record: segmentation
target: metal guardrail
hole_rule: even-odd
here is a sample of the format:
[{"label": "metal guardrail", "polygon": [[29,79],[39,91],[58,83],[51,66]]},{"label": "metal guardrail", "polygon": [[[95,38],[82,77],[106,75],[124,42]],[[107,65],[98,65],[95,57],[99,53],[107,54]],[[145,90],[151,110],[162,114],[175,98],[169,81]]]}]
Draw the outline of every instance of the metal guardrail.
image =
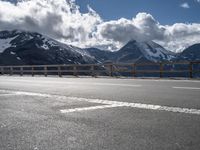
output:
[{"label": "metal guardrail", "polygon": [[[7,74],[11,75],[16,74],[23,76],[24,74],[28,74],[33,76],[36,75],[41,75],[41,74],[45,76],[52,75],[58,75],[60,78],[61,76],[70,74],[75,76],[82,75],[87,75],[96,76],[100,75],[111,76],[119,75],[121,73],[129,74],[128,76],[132,75],[131,76],[135,77],[139,74],[149,74],[156,73],[160,78],[164,77],[164,74],[169,73],[167,74],[174,73],[188,73],[188,77],[193,78],[194,73],[200,73],[200,66],[196,67],[193,66],[196,65],[200,65],[200,61],[196,61],[194,62],[172,62],[150,63],[120,63],[98,64],[77,64],[55,65],[37,65],[15,66],[0,66],[0,74],[2,75]],[[182,66],[178,68],[177,70],[177,66]],[[151,67],[151,69],[148,69],[148,67]],[[154,68],[152,71],[152,66]],[[184,68],[185,69],[180,69],[180,68]]]}]

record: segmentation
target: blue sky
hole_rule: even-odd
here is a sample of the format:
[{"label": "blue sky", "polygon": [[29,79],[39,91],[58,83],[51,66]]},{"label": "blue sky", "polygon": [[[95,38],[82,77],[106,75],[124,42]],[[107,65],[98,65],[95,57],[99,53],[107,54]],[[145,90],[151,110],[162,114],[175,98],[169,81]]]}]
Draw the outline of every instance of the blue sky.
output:
[{"label": "blue sky", "polygon": [[[141,12],[145,12],[149,13],[154,16],[154,18],[160,22],[162,24],[173,24],[178,22],[187,23],[195,23],[193,22],[199,23],[200,21],[200,3],[195,0],[76,0],[76,3],[79,5],[82,12],[86,12],[87,10],[87,5],[89,5],[105,20],[109,20],[118,19],[122,17],[128,18],[130,19],[134,17],[137,13]],[[183,8],[179,6],[184,3],[188,3],[188,4],[190,8]]]}]

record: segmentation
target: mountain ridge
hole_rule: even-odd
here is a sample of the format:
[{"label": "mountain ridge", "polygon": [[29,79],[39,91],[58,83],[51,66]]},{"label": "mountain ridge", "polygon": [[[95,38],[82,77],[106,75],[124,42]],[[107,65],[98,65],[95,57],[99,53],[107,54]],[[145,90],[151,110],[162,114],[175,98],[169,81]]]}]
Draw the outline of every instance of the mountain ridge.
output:
[{"label": "mountain ridge", "polygon": [[191,61],[200,60],[200,44],[196,44],[189,47],[185,49],[182,53],[178,54],[167,50],[160,45],[152,41],[140,41],[132,40],[130,41],[120,49],[117,51],[112,51],[101,50],[97,48],[88,48],[82,49],[74,46],[61,43],[44,35],[34,32],[14,30],[12,31],[0,31],[0,65],[27,65],[60,64],[82,64],[112,62],[119,63],[117,62],[128,63],[146,62],[179,61]]},{"label": "mountain ridge", "polygon": [[178,55],[177,60],[193,61],[199,61],[200,59],[200,43],[199,43],[192,45],[187,48],[181,53]]}]

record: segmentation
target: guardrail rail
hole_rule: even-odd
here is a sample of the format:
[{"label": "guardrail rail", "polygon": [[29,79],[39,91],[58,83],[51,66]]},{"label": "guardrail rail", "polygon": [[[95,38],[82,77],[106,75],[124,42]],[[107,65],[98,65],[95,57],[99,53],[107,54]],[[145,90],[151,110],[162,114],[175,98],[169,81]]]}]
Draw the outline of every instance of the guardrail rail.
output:
[{"label": "guardrail rail", "polygon": [[57,75],[61,77],[65,75],[72,75],[76,76],[81,75],[87,75],[95,77],[100,75],[105,76],[131,76],[135,77],[140,76],[147,76],[151,75],[153,76],[162,78],[163,77],[171,77],[172,74],[178,74],[183,75],[183,74],[189,77],[189,78],[200,77],[200,61],[195,61],[193,62],[171,62],[149,63],[120,63],[98,64],[77,64],[55,65],[35,65],[13,66],[0,66],[0,74],[2,75],[7,74],[11,75],[18,74],[22,76],[26,74],[34,76],[35,75],[42,75],[46,76],[51,75]]}]

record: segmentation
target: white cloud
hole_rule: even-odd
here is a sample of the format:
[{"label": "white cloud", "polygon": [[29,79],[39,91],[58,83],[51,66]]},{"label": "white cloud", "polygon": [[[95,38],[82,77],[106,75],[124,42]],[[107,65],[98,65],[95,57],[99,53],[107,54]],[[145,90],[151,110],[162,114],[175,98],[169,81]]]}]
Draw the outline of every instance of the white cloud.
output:
[{"label": "white cloud", "polygon": [[140,40],[153,40],[157,42],[166,48],[172,51],[180,51],[189,46],[196,43],[200,43],[200,24],[191,24],[177,23],[173,25],[169,26],[170,25],[162,25],[153,18],[154,17],[149,14],[145,13],[140,13],[136,15],[136,17],[131,20],[123,19],[121,19],[113,21],[105,22],[98,26],[98,34],[102,36],[102,39],[107,39],[113,41],[111,42],[116,42],[121,43],[121,46],[127,42],[133,39]]},{"label": "white cloud", "polygon": [[[191,8],[190,7],[188,3],[186,2],[184,3],[183,3],[179,6],[186,9],[187,9]],[[196,0],[198,1],[200,0]]]},{"label": "white cloud", "polygon": [[99,34],[104,37],[102,38],[112,39],[113,41],[122,42],[127,42],[131,39],[144,40],[161,39],[165,38],[164,37],[165,28],[160,25],[150,14],[144,13],[138,13],[136,17],[131,20],[130,20],[123,18],[118,20],[106,22],[103,23],[98,26],[98,34]]},{"label": "white cloud", "polygon": [[9,29],[7,30],[17,29],[35,31],[47,35],[60,41],[80,47],[95,47],[109,49],[118,49],[129,41],[134,39],[139,40],[153,40],[159,43],[166,48],[173,51],[177,51],[182,50],[186,47],[195,43],[200,43],[200,24],[195,23],[191,24],[177,23],[173,25],[161,25],[151,14],[143,13],[139,13],[131,19],[122,18],[118,20],[104,21],[93,9],[88,6],[88,13],[81,13],[78,6],[75,4],[75,0],[23,0],[19,1],[15,4],[0,0],[0,30]]},{"label": "white cloud", "polygon": [[88,8],[88,13],[80,14],[78,6],[74,4],[74,1],[70,0],[67,1],[63,0],[27,0],[25,1],[19,1],[16,5],[9,2],[0,1],[0,29],[16,29],[29,30],[39,32],[60,40],[64,39],[66,41],[70,43],[77,41],[83,43],[87,41],[95,30],[95,26],[102,22],[100,16],[94,11],[90,8]]}]

